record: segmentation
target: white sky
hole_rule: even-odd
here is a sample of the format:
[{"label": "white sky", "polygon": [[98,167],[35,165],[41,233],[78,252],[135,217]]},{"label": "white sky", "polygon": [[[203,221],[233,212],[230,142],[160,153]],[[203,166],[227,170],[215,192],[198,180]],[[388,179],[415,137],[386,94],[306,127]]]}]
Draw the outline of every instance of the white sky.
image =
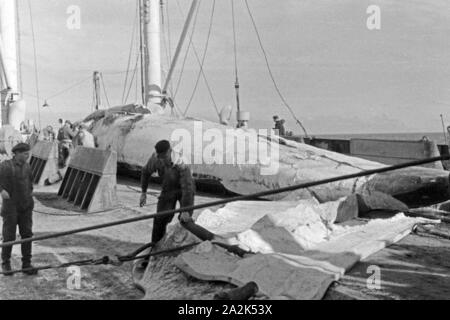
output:
[{"label": "white sky", "polygon": [[[249,0],[276,78],[284,95],[309,131],[314,134],[325,133],[424,132],[441,130],[440,113],[450,122],[450,1],[442,0]],[[126,69],[135,10],[135,0],[33,0],[32,4],[36,35],[41,96],[43,100],[90,76],[95,69],[103,72],[111,105],[120,105],[125,74],[112,74]],[[301,132],[277,96],[270,80],[243,1],[235,0],[238,35],[238,54],[240,74],[242,108],[252,112],[252,126],[269,127],[274,113],[286,119],[289,129]],[[234,105],[234,66],[230,0],[217,0],[214,24],[205,66],[205,71],[219,106]],[[49,100],[50,109],[41,109],[42,122],[52,124],[60,117],[77,120],[90,113],[92,101],[92,82],[88,80],[80,86],[58,97]],[[29,12],[26,0],[19,0],[20,6],[23,84],[28,104],[29,117],[36,119],[35,85]],[[188,58],[186,68],[176,102],[183,110],[191,93],[199,67],[192,54]],[[216,120],[215,112],[202,79],[189,115]],[[203,52],[211,8],[212,0],[202,0],[194,41],[199,53]],[[172,48],[176,46],[183,22],[175,0],[169,0]],[[369,31],[366,26],[366,9],[371,3],[381,7],[381,31]],[[70,30],[66,27],[67,9],[71,4],[81,7],[81,30]],[[186,12],[190,4],[189,0],[178,0]],[[134,100],[136,90],[132,90],[130,103]]]}]

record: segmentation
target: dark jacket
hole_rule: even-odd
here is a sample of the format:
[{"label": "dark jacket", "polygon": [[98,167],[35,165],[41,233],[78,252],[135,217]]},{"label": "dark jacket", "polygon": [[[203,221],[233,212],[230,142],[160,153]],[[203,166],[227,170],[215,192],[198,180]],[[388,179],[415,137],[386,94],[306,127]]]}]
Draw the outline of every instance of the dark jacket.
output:
[{"label": "dark jacket", "polygon": [[278,134],[281,136],[285,136],[286,134],[286,132],[284,124],[281,120],[280,120],[276,122],[275,127],[275,128],[273,129],[278,130]]},{"label": "dark jacket", "polygon": [[10,210],[9,206],[13,205],[17,211],[25,211],[32,210],[34,206],[34,201],[32,196],[33,190],[32,175],[31,166],[27,163],[21,165],[14,159],[5,161],[0,164],[0,192],[6,190],[10,196],[10,200],[3,200],[2,217],[6,211]]},{"label": "dark jacket", "polygon": [[162,180],[162,189],[160,199],[176,197],[181,194],[180,207],[186,207],[194,205],[195,185],[189,166],[182,163],[174,164],[170,168],[166,168],[162,162],[157,158],[156,153],[151,157],[146,166],[143,167],[141,177],[141,182],[142,192],[146,193],[147,191],[149,180],[152,174],[156,172],[158,173]]},{"label": "dark jacket", "polygon": [[59,129],[57,139],[59,141],[70,141],[76,136],[77,132],[73,130],[72,130],[70,126],[66,124],[61,128]]}]

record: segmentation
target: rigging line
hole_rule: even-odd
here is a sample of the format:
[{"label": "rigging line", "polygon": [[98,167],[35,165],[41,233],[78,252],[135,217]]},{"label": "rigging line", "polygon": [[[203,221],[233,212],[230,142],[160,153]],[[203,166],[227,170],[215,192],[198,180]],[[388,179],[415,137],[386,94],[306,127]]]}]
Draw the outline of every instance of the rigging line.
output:
[{"label": "rigging line", "polygon": [[261,37],[259,32],[254,18],[249,5],[248,0],[244,0],[253,26],[259,43],[259,45],[263,54],[268,71],[271,79],[274,85],[274,87],[280,98],[283,103],[288,109],[293,117],[300,126],[305,134],[306,137],[310,137],[309,136],[305,128],[301,122],[296,116],[294,112],[281,92],[276,81],[269,62],[268,57],[264,48]]},{"label": "rigging line", "polygon": [[[139,84],[139,73],[137,73],[135,84],[135,98],[134,100],[136,104],[138,101]],[[139,58],[140,54],[138,52],[138,58],[137,58],[139,62]],[[136,70],[136,71],[137,72],[139,70]],[[140,68],[136,68],[138,69]]]},{"label": "rigging line", "polygon": [[[201,73],[206,85],[208,92],[218,115],[220,114],[219,110],[218,109],[217,104],[214,97],[213,93],[208,80],[207,81],[206,75],[202,67],[201,69]],[[200,61],[199,56],[196,49],[195,50],[195,46],[193,46],[193,51],[195,55],[197,61],[200,65]]]},{"label": "rigging line", "polygon": [[[183,65],[180,73],[180,77],[175,91],[175,95],[173,95],[173,100],[175,100],[177,94],[179,89],[182,75],[184,70],[184,66],[186,62],[188,53],[191,46],[197,62],[200,66],[200,58],[196,48],[192,40],[193,38],[193,34],[191,34],[191,36],[189,44],[188,49],[186,52],[185,58],[183,62]],[[201,67],[201,73],[206,85],[209,94],[217,113],[220,114],[213,94],[205,73],[203,69]],[[181,15],[184,16],[184,14],[178,0],[176,0],[177,4],[179,10]],[[194,25],[193,30],[194,32],[196,21],[197,20],[194,20]]]},{"label": "rigging line", "polygon": [[130,81],[130,85],[125,99],[122,103],[126,103],[127,99],[128,100],[133,84],[133,82],[137,73],[137,67],[139,60],[139,55],[137,55],[135,66],[136,66],[135,71],[133,73],[132,77]]},{"label": "rigging line", "polygon": [[[234,1],[235,0],[231,0],[232,19],[233,39],[234,60],[235,74],[235,85],[236,105],[237,111],[240,112],[240,99],[239,92],[240,88],[239,77],[238,63],[237,46],[236,24],[236,23]],[[230,113],[230,117],[231,119],[231,114],[232,110]]]},{"label": "rigging line", "polygon": [[192,94],[184,112],[185,117],[187,113],[197,92],[199,82],[208,51],[210,38],[214,19],[216,0],[213,0],[212,8],[211,10],[210,21],[208,29],[207,39],[205,44],[205,48],[203,54],[200,66],[200,70],[197,76],[195,85]]},{"label": "rigging line", "polygon": [[124,103],[124,99],[127,86],[128,82],[129,71],[131,64],[131,59],[134,47],[135,40],[135,36],[137,25],[138,13],[139,7],[137,1],[136,4],[137,9],[136,9],[134,21],[132,30],[130,48],[128,57],[127,68],[123,90],[122,97],[122,103]]},{"label": "rigging line", "polygon": [[[184,72],[185,67],[187,60],[188,54],[193,44],[193,37],[196,27],[197,23],[197,19],[201,2],[201,0],[200,0],[196,10],[189,41],[183,61],[176,87],[175,88],[173,99],[175,99],[179,89]],[[184,17],[184,14],[180,4],[178,0],[176,0],[178,8],[182,16]]]},{"label": "rigging line", "polygon": [[143,28],[143,4],[142,0],[138,0],[139,6],[139,54],[140,62],[139,66],[140,70],[140,92],[141,104],[144,105],[145,103],[145,98],[146,92],[145,94],[144,77],[144,53],[143,55],[144,49]]},{"label": "rigging line", "polygon": [[170,23],[169,6],[169,0],[166,0],[166,12],[167,30],[168,41],[169,59],[170,63],[172,60],[172,55],[171,38],[171,32]]},{"label": "rigging line", "polygon": [[141,55],[140,48],[140,36],[139,32],[140,26],[140,10],[139,1],[137,1],[137,11],[138,15],[137,22],[138,29],[135,36],[135,41],[136,46],[138,63],[136,68],[137,76],[136,74],[135,89],[135,103],[138,104],[139,100],[139,95],[140,75],[140,59]]},{"label": "rigging line", "polygon": [[23,88],[22,66],[22,60],[21,53],[22,49],[21,42],[21,35],[20,31],[21,27],[21,23],[19,11],[20,9],[19,5],[19,1],[16,1],[16,22],[17,50],[17,58],[19,73],[18,71],[19,85],[19,91],[22,92]]},{"label": "rigging line", "polygon": [[106,72],[102,71],[103,74],[108,75],[117,75],[124,74],[131,71],[134,71],[134,69],[130,69],[128,70],[120,71],[116,71]]},{"label": "rigging line", "polygon": [[39,82],[38,69],[37,58],[37,54],[35,36],[34,24],[32,10],[31,2],[32,1],[28,0],[28,4],[30,17],[31,30],[33,43],[33,48],[34,62],[35,72],[36,92],[37,105],[38,117],[39,128],[41,128],[40,104],[40,99]]},{"label": "rigging line", "polygon": [[60,91],[59,92],[48,97],[46,97],[46,100],[50,100],[51,99],[59,96],[70,90],[79,86],[88,80],[90,80],[93,78],[90,76],[74,84],[67,88]]},{"label": "rigging line", "polygon": [[35,98],[36,98],[36,95],[34,94],[28,93],[30,92],[22,91],[22,94],[25,95]]},{"label": "rigging line", "polygon": [[238,64],[237,45],[236,24],[235,21],[235,15],[234,0],[229,0],[231,1],[232,17],[233,36],[234,50],[234,59],[235,69],[235,73],[236,81],[238,78]]},{"label": "rigging line", "polygon": [[[169,11],[169,0],[166,0],[165,12],[166,16],[167,34],[168,40],[167,38],[168,44],[168,49],[169,65],[169,69],[172,62],[172,55],[171,36],[170,18]],[[173,82],[170,82],[170,86],[171,90],[169,91],[173,92]]]},{"label": "rigging line", "polygon": [[[176,113],[177,116],[182,114],[181,110],[178,107],[174,98],[172,98],[173,106],[174,108],[172,108],[172,114],[174,113],[173,110],[174,109],[175,109]],[[168,92],[170,97],[173,97],[173,92],[171,88],[168,88]],[[165,72],[163,71],[164,76],[166,76]]]},{"label": "rigging line", "polygon": [[[163,24],[162,31],[162,39],[164,50],[165,57],[168,68],[170,68],[170,61],[166,39],[166,34],[165,29]],[[160,12],[161,17],[165,16],[164,15],[164,13],[162,9]],[[164,20],[163,18],[160,19]],[[165,82],[165,79],[164,80]]]},{"label": "rigging line", "polygon": [[108,104],[109,108],[111,108],[111,105],[109,101],[108,95],[106,89],[105,83],[104,82],[103,75],[101,72],[100,75],[101,80],[104,93],[105,96]]}]

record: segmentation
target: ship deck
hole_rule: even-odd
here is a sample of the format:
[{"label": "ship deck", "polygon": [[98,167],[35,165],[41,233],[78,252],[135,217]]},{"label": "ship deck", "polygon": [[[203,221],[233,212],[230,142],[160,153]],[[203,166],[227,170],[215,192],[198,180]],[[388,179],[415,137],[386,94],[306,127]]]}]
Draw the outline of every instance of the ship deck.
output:
[{"label": "ship deck", "polygon": [[[325,299],[442,299],[450,296],[450,240],[430,235],[420,235],[411,234],[398,243],[383,250],[360,262],[337,283],[328,290]],[[0,300],[13,299],[141,299],[144,294],[134,287],[131,272],[131,262],[118,267],[108,266],[95,266],[81,267],[81,289],[71,291],[66,284],[70,275],[65,268],[41,271],[37,277],[29,277],[18,273],[13,277],[2,277],[0,288]],[[149,241],[153,224],[147,221],[128,224],[35,243],[34,248],[34,264],[38,266],[43,265],[64,263],[69,261],[127,254]],[[54,196],[59,186],[37,188],[34,218],[34,235],[40,235],[132,217],[155,212],[159,186],[151,185],[149,189],[148,206],[141,208],[137,206],[139,195],[139,183],[135,180],[121,178],[118,183],[118,190],[121,208],[102,213],[85,215],[65,210]],[[366,283],[369,276],[368,267],[374,265],[381,267],[381,289],[368,289]],[[196,196],[196,203],[206,203],[220,196],[201,193]],[[16,247],[13,252],[13,267],[20,268],[20,249]],[[449,224],[442,224],[436,227],[450,235]]]}]

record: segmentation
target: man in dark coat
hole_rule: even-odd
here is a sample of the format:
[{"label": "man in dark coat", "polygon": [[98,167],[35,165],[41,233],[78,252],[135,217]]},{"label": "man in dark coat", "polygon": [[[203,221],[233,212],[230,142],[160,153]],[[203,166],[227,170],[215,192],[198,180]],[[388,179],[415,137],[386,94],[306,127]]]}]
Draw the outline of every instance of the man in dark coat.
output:
[{"label": "man in dark coat", "polygon": [[[140,200],[140,206],[142,207],[146,204],[147,196],[147,190],[150,178],[153,173],[157,172],[162,180],[162,190],[158,201],[157,212],[172,210],[176,208],[176,203],[179,202],[181,208],[186,207],[193,206],[194,202],[195,188],[195,184],[189,167],[179,159],[172,159],[172,150],[169,142],[164,140],[157,143],[155,147],[156,151],[149,160],[146,166],[142,169],[141,182],[142,192]],[[152,242],[156,243],[164,237],[167,225],[172,221],[174,214],[168,216],[158,217],[154,219],[152,237]],[[179,220],[183,223],[187,222],[192,218],[193,211],[183,212],[179,215]]]},{"label": "man in dark coat", "polygon": [[[30,157],[30,148],[28,144],[20,143],[12,149],[14,159],[5,161],[0,164],[0,190],[3,201],[1,211],[1,215],[3,219],[3,242],[10,242],[16,240],[16,230],[18,225],[20,235],[23,240],[33,236],[32,229],[32,214],[34,207],[34,201],[32,196],[33,188],[31,168],[27,161]],[[32,252],[32,243],[26,243],[21,245],[22,257],[22,269],[27,269],[24,273],[31,275],[37,274],[37,270],[34,270],[31,264]],[[2,269],[5,275],[12,275],[11,270],[11,258],[12,246],[2,248],[1,259],[2,257]]]}]

